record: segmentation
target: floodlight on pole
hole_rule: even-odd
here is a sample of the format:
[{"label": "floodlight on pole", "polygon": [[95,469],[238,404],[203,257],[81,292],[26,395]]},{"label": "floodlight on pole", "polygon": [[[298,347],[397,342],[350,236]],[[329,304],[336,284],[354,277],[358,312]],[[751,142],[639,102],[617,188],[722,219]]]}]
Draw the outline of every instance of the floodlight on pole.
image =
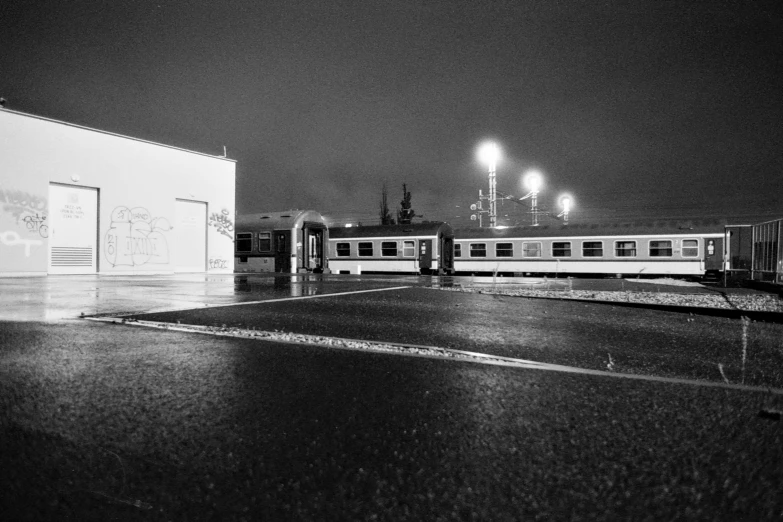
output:
[{"label": "floodlight on pole", "polygon": [[563,209],[561,213],[556,217],[563,217],[563,224],[566,225],[568,224],[568,218],[572,203],[572,199],[569,195],[565,195],[560,197],[560,203]]},{"label": "floodlight on pole", "polygon": [[519,199],[521,200],[531,198],[531,204],[532,226],[538,226],[538,219],[537,196],[542,184],[542,176],[538,171],[532,170],[527,172],[524,179],[524,183],[529,190],[528,194]]},{"label": "floodlight on pole", "polygon": [[494,228],[496,225],[497,210],[496,199],[496,166],[497,162],[500,158],[500,150],[497,144],[493,142],[486,142],[478,148],[478,159],[488,166],[489,186],[489,209],[490,227]]}]

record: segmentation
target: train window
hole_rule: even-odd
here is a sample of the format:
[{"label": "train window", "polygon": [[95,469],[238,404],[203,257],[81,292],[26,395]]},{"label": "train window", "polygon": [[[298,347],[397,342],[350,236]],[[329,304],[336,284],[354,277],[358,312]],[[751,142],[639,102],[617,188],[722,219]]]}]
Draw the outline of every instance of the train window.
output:
[{"label": "train window", "polygon": [[552,257],[571,257],[571,242],[552,242]]},{"label": "train window", "polygon": [[237,233],[236,238],[235,247],[237,252],[250,252],[252,249],[252,233]]},{"label": "train window", "polygon": [[698,257],[699,253],[698,244],[698,239],[684,239],[682,243],[682,257]]},{"label": "train window", "polygon": [[403,257],[414,257],[415,253],[415,241],[411,240],[404,240],[403,243]]},{"label": "train window", "polygon": [[259,244],[259,251],[264,252],[268,252],[272,250],[271,243],[271,232],[262,232],[258,234]]},{"label": "train window", "polygon": [[655,241],[650,241],[649,246],[649,255],[652,257],[672,257],[672,240],[657,240]]},{"label": "train window", "polygon": [[454,246],[454,257],[462,257],[461,251],[461,247],[462,245],[458,243],[457,242]]},{"label": "train window", "polygon": [[486,257],[486,243],[472,243],[469,245],[470,249],[470,257]]},{"label": "train window", "polygon": [[496,243],[495,253],[497,257],[513,257],[513,247],[512,243]]},{"label": "train window", "polygon": [[603,257],[603,245],[601,241],[587,241],[582,243],[582,253],[583,257]]},{"label": "train window", "polygon": [[397,257],[397,241],[385,241],[381,243],[381,255],[384,257]]},{"label": "train window", "polygon": [[337,242],[336,245],[336,253],[337,257],[350,257],[350,243],[344,242]]},{"label": "train window", "polygon": [[636,257],[636,241],[615,241],[615,257]]},{"label": "train window", "polygon": [[358,242],[358,255],[362,257],[369,257],[373,256],[373,242]]},{"label": "train window", "polygon": [[541,242],[522,242],[522,257],[541,257]]}]

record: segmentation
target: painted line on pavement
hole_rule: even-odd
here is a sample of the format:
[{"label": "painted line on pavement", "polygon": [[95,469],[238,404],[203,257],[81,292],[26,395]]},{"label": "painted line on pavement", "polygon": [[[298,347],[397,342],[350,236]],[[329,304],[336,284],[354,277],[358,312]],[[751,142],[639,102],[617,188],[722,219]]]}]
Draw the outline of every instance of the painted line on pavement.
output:
[{"label": "painted line on pavement", "polygon": [[316,335],[230,328],[139,320],[128,320],[116,317],[85,317],[89,320],[104,322],[125,324],[176,331],[290,344],[315,346],[349,350],[439,359],[446,359],[483,364],[604,377],[693,386],[718,388],[741,391],[760,392],[783,395],[783,389],[770,387],[728,383],[724,382],[638,374],[633,374],[581,368],[460,350],[433,346],[353,339]]},{"label": "painted line on pavement", "polygon": [[240,302],[227,304],[207,305],[210,308],[223,307],[238,306],[252,304],[259,304],[297,300],[327,297],[350,295],[365,293],[398,290],[411,288],[410,284],[409,286],[405,286],[363,290],[359,290],[347,292],[334,293],[318,294],[272,299],[256,301]]},{"label": "painted line on pavement", "polygon": [[174,308],[158,309],[145,311],[115,312],[92,314],[87,316],[83,315],[81,318],[97,320],[102,318],[115,319],[130,316],[162,313],[192,311],[225,307],[270,303],[296,300],[328,297],[349,295],[365,293],[398,290],[412,288],[412,286],[405,286],[343,292],[319,294],[263,300],[220,304],[203,303],[199,306],[180,307]]}]

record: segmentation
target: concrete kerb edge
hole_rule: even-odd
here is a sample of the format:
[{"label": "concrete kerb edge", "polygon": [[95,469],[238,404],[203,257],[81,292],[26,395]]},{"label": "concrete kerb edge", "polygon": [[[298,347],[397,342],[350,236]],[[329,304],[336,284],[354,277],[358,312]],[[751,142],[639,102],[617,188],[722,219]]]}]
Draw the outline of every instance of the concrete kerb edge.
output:
[{"label": "concrete kerb edge", "polygon": [[[580,368],[533,361],[433,346],[363,340],[293,333],[270,332],[259,330],[247,330],[197,325],[191,325],[139,320],[126,320],[121,317],[83,317],[88,320],[119,325],[147,327],[187,333],[195,333],[277,343],[330,348],[336,349],[428,358],[428,359],[449,360],[528,369],[552,371],[576,374],[674,384],[783,395],[783,389],[770,387],[734,384],[717,381],[709,381],[613,372]],[[296,336],[298,340],[280,338],[285,335]],[[365,347],[348,346],[351,343],[363,344]],[[416,350],[428,351],[436,353],[417,353]]]}]

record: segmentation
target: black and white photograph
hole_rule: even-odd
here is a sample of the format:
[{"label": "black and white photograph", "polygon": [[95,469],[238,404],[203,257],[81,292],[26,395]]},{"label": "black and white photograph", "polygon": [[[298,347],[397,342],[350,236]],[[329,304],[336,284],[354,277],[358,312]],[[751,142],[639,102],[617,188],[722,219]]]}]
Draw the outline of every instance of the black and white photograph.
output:
[{"label": "black and white photograph", "polygon": [[771,521],[783,519],[783,104],[783,10],[772,0],[471,0],[10,0],[0,5],[0,493],[0,519],[12,521],[615,521]]}]

